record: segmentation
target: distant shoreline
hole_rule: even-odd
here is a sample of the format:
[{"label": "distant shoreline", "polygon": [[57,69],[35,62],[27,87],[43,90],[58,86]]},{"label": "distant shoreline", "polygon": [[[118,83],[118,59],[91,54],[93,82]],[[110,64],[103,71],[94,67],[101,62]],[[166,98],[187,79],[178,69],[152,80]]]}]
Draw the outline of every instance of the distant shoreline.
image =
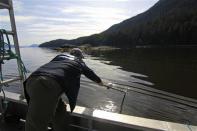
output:
[{"label": "distant shoreline", "polygon": [[[55,47],[52,48],[50,48],[59,52],[67,52],[71,50],[73,48],[79,48],[85,52],[89,52],[100,51],[110,51],[120,49],[120,48],[109,46],[94,46],[86,45],[83,45],[79,46],[71,46],[63,47],[59,47],[53,48]],[[42,46],[41,48],[43,48]],[[46,46],[45,48],[47,48]]]},{"label": "distant shoreline", "polygon": [[69,46],[68,45],[65,47],[38,47],[41,48],[46,48],[58,51],[59,52],[68,52],[70,49],[75,48],[79,48],[86,52],[99,51],[111,51],[119,49],[138,49],[142,48],[146,49],[145,48],[149,49],[150,48],[155,49],[153,48],[163,49],[161,48],[165,49],[170,48],[168,49],[173,48],[171,49],[176,48],[197,48],[197,45],[141,45],[133,47],[127,48],[121,48],[109,46],[104,46],[106,45],[100,46],[92,46],[88,44],[84,45],[77,46],[73,45]]}]

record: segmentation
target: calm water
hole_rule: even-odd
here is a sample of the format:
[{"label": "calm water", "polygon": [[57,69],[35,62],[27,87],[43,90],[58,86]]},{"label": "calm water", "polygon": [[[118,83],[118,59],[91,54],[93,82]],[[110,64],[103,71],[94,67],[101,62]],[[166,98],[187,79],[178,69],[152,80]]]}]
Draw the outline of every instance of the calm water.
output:
[{"label": "calm water", "polygon": [[[197,125],[197,97],[195,91],[197,84],[196,78],[197,78],[197,49],[133,49],[131,50],[119,50],[107,52],[97,52],[87,56],[85,60],[86,64],[94,70],[98,75],[102,77],[104,81],[110,81],[117,83],[114,87],[125,87],[129,88],[126,97],[123,108],[122,113],[136,116],[140,116],[154,119],[165,120],[183,123],[191,123]],[[78,104],[82,106],[114,112],[119,112],[123,96],[123,93],[111,89],[109,90],[98,86],[83,77],[82,77],[80,93],[78,99]],[[22,59],[30,72],[34,71],[35,69],[49,61],[59,53],[51,50],[38,48],[21,48]],[[3,71],[10,75],[15,75],[17,68],[14,60],[5,63],[6,69]],[[16,92],[19,92],[18,88],[12,86],[6,89]]]},{"label": "calm water", "polygon": [[[170,92],[184,96],[197,99],[197,96],[195,90],[197,86],[197,49],[185,48],[162,49],[144,49],[140,49],[124,50],[119,50],[108,52],[104,52],[96,53],[95,56],[100,56],[103,60],[110,61],[109,65],[119,65],[121,69],[130,72],[135,72],[138,74],[143,74],[144,76],[133,75],[133,77],[150,82],[149,86],[157,89],[166,91]],[[134,80],[128,80],[132,82]],[[147,83],[143,83],[146,85]]]}]

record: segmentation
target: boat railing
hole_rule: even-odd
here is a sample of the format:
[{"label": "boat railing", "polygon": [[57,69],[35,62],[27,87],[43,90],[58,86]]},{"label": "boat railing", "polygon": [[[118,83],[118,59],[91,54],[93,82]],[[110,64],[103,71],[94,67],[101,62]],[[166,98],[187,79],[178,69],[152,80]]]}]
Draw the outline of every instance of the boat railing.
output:
[{"label": "boat railing", "polygon": [[[193,131],[197,130],[197,126],[195,126],[187,124],[182,124],[165,121],[156,120],[138,117],[127,115],[122,114],[103,111],[102,110],[86,108],[87,107],[76,106],[75,111],[74,109],[73,113],[68,113],[70,118],[69,124],[71,129],[73,130],[82,131],[86,130],[89,131],[118,131],[122,130],[126,131],[135,130],[158,131],[169,131],[173,130],[184,131]],[[13,93],[5,91],[6,100],[9,101],[9,107],[13,107],[14,106],[16,108],[9,108],[8,113],[20,115],[21,120],[25,122],[25,116],[27,109],[27,105],[25,100],[20,100],[19,96],[21,94]],[[0,99],[2,99],[3,95],[1,93],[0,95]],[[67,111],[70,112],[68,108],[67,109]],[[64,106],[66,107],[70,107],[68,106]],[[1,109],[0,107],[0,111],[1,113]]]}]

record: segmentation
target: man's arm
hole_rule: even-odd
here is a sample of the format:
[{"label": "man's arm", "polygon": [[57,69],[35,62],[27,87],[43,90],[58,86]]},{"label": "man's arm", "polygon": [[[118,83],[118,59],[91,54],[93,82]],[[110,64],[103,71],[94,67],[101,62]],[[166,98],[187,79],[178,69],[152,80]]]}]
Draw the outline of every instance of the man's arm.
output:
[{"label": "man's arm", "polygon": [[101,86],[103,86],[103,83],[99,76],[98,76],[93,72],[95,71],[93,71],[88,67],[87,67],[85,63],[82,63],[83,68],[83,72],[82,73],[88,78],[93,81],[97,83]]}]

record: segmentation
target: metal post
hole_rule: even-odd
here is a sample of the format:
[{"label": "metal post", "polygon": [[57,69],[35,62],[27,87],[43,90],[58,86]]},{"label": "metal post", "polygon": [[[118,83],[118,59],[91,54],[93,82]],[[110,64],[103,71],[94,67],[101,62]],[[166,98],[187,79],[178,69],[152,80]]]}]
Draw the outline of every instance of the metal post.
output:
[{"label": "metal post", "polygon": [[123,109],[125,97],[126,97],[127,91],[124,91],[124,95],[120,106],[120,109],[119,113],[121,114]]},{"label": "metal post", "polygon": [[[19,45],[17,33],[15,20],[13,6],[12,0],[8,0],[10,7],[9,11],[11,26],[13,34],[14,45],[16,54],[18,57],[19,59],[21,57],[19,47]],[[20,77],[21,77],[22,81],[24,80],[24,77],[21,70],[22,66],[21,68],[20,60],[18,59],[17,58],[18,69]]]}]

